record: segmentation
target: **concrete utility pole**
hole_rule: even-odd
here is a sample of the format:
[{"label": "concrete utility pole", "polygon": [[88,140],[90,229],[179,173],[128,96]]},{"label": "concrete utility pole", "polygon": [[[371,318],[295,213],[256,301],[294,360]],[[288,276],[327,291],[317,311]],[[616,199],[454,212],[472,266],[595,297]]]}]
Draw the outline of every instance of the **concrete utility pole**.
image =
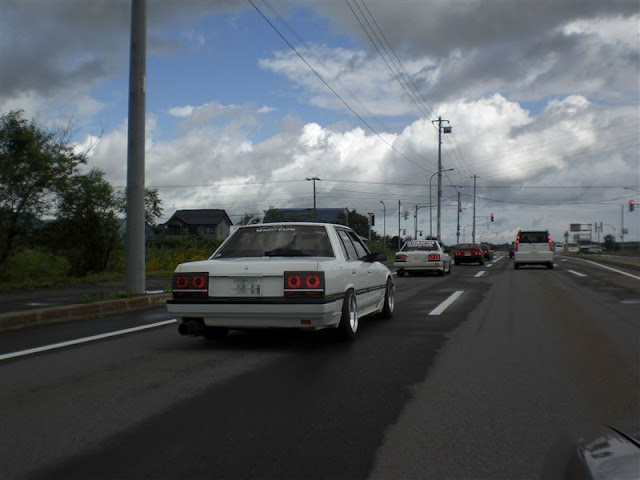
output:
[{"label": "concrete utility pole", "polygon": [[146,288],[145,277],[145,107],[146,59],[146,0],[132,0],[131,22],[130,57],[128,137],[126,220],[126,239],[127,247],[126,270],[126,289],[133,293],[140,294],[145,293]]},{"label": "concrete utility pole", "polygon": [[441,207],[442,185],[442,168],[441,155],[442,137],[442,133],[451,133],[453,127],[449,126],[442,127],[443,122],[449,123],[449,120],[444,120],[439,116],[437,121],[432,121],[432,123],[438,122],[438,173],[438,189],[437,196],[438,194],[437,203],[437,232],[436,236],[438,241],[442,240],[441,239]]},{"label": "concrete utility pole", "polygon": [[317,220],[316,209],[316,181],[321,181],[321,179],[317,177],[307,177],[306,180],[309,181],[313,181],[313,220],[315,221]]},{"label": "concrete utility pole", "polygon": [[459,239],[460,241],[460,216],[461,210],[460,193],[458,190],[457,214],[457,230],[456,232],[457,244],[460,244]]},{"label": "concrete utility pole", "polygon": [[472,243],[475,243],[476,225],[476,186],[477,174],[472,177],[474,180],[474,187],[473,208],[473,220],[472,239]]},{"label": "concrete utility pole", "polygon": [[398,250],[402,249],[401,248],[401,235],[400,237],[401,229],[401,202],[399,199],[398,204]]},{"label": "concrete utility pole", "polygon": [[380,201],[380,202],[383,206],[383,244],[385,247],[386,249],[386,207],[384,201]]}]

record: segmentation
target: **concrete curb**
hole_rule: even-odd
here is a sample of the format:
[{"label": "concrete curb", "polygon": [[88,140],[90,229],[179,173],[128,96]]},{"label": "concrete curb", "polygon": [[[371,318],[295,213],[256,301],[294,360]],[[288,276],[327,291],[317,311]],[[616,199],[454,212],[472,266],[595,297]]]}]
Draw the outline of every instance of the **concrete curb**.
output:
[{"label": "concrete curb", "polygon": [[107,315],[161,306],[165,305],[167,299],[172,295],[168,293],[162,293],[129,298],[103,301],[83,304],[78,304],[0,314],[0,331],[12,330],[35,326],[102,317]]}]

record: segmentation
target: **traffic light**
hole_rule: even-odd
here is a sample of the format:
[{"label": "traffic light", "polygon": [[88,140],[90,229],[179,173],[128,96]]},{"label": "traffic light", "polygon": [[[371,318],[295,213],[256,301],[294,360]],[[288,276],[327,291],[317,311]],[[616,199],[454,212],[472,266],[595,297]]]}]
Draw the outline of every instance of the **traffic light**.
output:
[{"label": "traffic light", "polygon": [[632,212],[634,211],[635,207],[635,202],[634,200],[630,200],[629,203],[629,211]]},{"label": "traffic light", "polygon": [[494,223],[494,213],[491,213],[490,218],[492,223],[493,221]]}]

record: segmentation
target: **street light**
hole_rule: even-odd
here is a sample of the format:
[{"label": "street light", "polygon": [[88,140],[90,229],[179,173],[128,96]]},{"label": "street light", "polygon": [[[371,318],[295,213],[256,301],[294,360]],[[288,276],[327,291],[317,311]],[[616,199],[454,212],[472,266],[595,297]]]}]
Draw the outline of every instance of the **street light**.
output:
[{"label": "street light", "polygon": [[448,169],[436,172],[430,177],[429,186],[430,193],[429,194],[429,200],[430,222],[430,237],[433,237],[432,232],[432,186],[431,188],[432,183],[431,183],[434,176],[442,173],[451,171],[456,170],[453,168],[449,168],[451,169]]}]

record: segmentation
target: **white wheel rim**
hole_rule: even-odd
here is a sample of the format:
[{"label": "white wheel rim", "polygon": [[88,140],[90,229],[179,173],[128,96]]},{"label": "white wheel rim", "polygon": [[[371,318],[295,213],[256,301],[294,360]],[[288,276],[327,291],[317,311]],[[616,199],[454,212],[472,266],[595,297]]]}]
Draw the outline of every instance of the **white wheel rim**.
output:
[{"label": "white wheel rim", "polygon": [[358,329],[358,317],[356,301],[355,295],[352,295],[349,301],[349,322],[351,330],[354,332]]}]

